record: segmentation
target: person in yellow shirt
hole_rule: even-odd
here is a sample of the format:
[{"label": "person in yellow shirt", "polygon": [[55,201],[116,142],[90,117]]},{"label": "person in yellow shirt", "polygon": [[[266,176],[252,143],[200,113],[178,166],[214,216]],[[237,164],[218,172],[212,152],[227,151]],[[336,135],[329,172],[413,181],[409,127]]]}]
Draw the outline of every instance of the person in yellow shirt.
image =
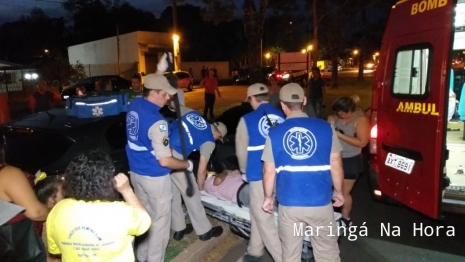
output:
[{"label": "person in yellow shirt", "polygon": [[[123,262],[135,261],[133,246],[134,236],[139,236],[146,232],[152,223],[148,212],[136,196],[129,183],[127,176],[121,173],[115,176],[115,168],[111,159],[107,154],[97,150],[93,150],[78,156],[70,163],[65,172],[63,188],[65,198],[56,204],[47,218],[47,225],[46,229],[48,246],[48,251],[52,254],[62,254],[62,262],[87,261],[119,261]],[[126,201],[119,201],[119,192]]]}]

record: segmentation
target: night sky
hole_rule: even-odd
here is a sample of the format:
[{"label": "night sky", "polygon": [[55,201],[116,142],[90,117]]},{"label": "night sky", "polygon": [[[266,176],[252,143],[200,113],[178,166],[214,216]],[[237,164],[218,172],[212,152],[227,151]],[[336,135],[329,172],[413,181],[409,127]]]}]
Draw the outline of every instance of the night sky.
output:
[{"label": "night sky", "polygon": [[[48,0],[44,1],[28,0],[0,0],[0,24],[7,22],[14,21],[22,15],[28,15],[33,7],[39,7],[44,10],[47,15],[51,17],[63,17],[67,18],[67,14],[62,8],[60,3],[56,3],[63,0]],[[125,0],[134,6],[144,10],[153,12],[157,16],[167,7],[166,0]],[[196,5],[199,3],[195,0],[189,0],[186,2]],[[236,0],[236,2],[242,4],[242,0]]]}]

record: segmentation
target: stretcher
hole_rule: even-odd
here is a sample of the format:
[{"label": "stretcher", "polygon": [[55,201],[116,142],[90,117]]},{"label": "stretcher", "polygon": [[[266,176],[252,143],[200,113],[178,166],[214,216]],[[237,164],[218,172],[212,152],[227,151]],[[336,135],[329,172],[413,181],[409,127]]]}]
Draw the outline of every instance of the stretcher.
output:
[{"label": "stretcher", "polygon": [[[250,237],[251,226],[249,209],[246,207],[240,207],[236,204],[228,201],[224,201],[212,196],[206,194],[202,194],[201,199],[207,215],[229,224],[231,231],[247,239]],[[309,261],[313,258],[313,254],[309,235],[305,236],[304,239],[302,255],[302,261]],[[337,212],[334,213],[336,223],[339,231],[343,230],[340,219],[343,218],[341,214]],[[278,215],[275,211],[274,215],[276,225],[278,222]],[[339,236],[344,235],[340,231]]]}]

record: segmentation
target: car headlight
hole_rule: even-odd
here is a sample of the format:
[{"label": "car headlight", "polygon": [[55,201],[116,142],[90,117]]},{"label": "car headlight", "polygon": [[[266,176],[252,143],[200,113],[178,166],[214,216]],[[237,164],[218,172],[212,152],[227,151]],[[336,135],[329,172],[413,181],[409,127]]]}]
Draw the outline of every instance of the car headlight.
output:
[{"label": "car headlight", "polygon": [[285,74],[281,77],[284,79],[287,79],[291,76],[289,74]]}]

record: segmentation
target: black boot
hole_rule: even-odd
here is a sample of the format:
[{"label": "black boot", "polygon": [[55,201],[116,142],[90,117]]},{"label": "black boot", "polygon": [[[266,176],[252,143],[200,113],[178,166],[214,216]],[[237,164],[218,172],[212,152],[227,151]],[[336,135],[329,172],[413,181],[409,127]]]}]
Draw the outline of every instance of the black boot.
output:
[{"label": "black boot", "polygon": [[179,241],[182,239],[183,239],[184,235],[189,234],[193,232],[193,228],[192,224],[187,224],[185,229],[181,231],[176,231],[173,236],[173,238],[174,240]]},{"label": "black boot", "polygon": [[214,226],[216,227],[212,227],[212,229],[206,233],[202,235],[199,236],[199,239],[202,241],[206,241],[212,238],[213,237],[219,237],[223,232],[223,228],[220,226]]}]

